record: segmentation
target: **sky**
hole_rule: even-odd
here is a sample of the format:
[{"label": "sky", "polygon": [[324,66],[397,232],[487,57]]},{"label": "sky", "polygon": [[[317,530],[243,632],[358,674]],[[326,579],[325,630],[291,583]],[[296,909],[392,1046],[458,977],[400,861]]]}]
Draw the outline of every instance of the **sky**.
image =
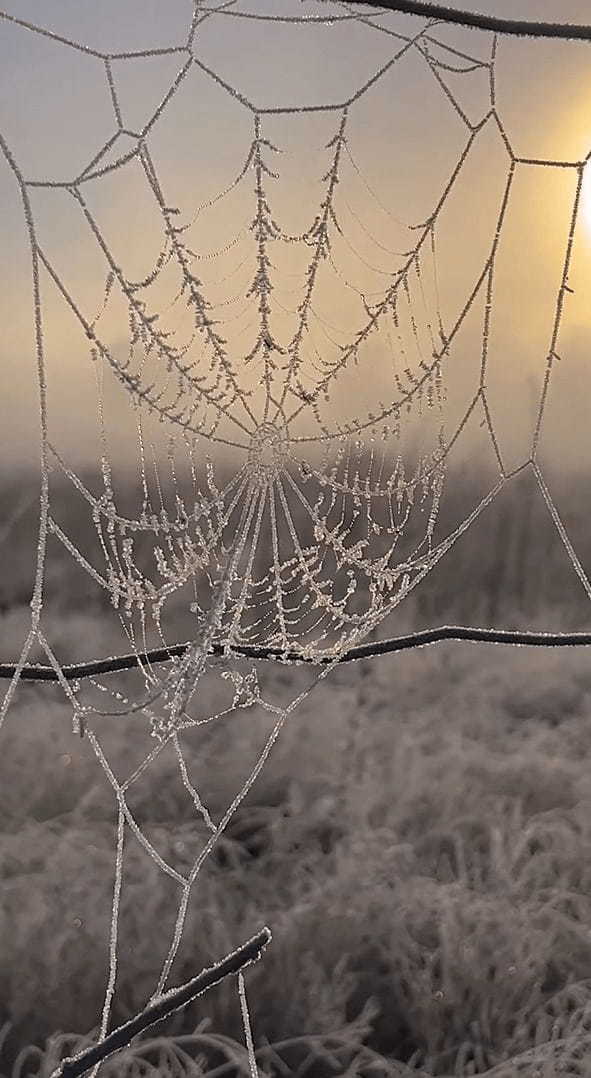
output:
[{"label": "sky", "polygon": [[[125,376],[135,372],[171,412],[187,406],[188,381],[163,369],[162,357],[129,358],[129,295],[140,295],[161,326],[191,340],[187,311],[175,299],[180,280],[167,270],[143,291],[122,295],[119,276],[128,285],[150,275],[165,239],[165,216],[137,154],[138,134],[150,124],[146,143],[163,203],[179,212],[167,219],[191,225],[182,236],[195,259],[192,269],[225,341],[213,367],[206,347],[186,352],[211,387],[228,356],[238,385],[254,393],[248,408],[238,400],[207,408],[204,431],[221,411],[214,438],[198,438],[202,453],[246,452],[256,423],[275,422],[266,397],[264,348],[244,363],[261,335],[261,295],[248,296],[260,253],[251,226],[258,207],[253,162],[236,186],[259,126],[261,160],[277,177],[261,172],[269,213],[293,237],[309,230],[327,195],[345,102],[351,99],[334,192],[331,258],[315,269],[297,387],[291,386],[280,415],[291,415],[303,452],[320,452],[323,444],[304,440],[381,412],[396,393],[394,378],[430,359],[441,323],[454,344],[442,365],[447,438],[461,428],[454,452],[465,463],[475,452],[495,468],[494,447],[480,405],[461,427],[479,383],[486,298],[484,284],[465,316],[461,314],[494,243],[511,163],[500,130],[490,122],[473,132],[491,104],[488,72],[492,35],[449,27],[437,28],[430,49],[451,97],[417,50],[395,35],[417,35],[426,21],[393,14],[360,21],[343,19],[343,7],[275,0],[244,0],[199,22],[189,72],[186,52],[165,52],[186,42],[192,14],[191,0],[103,0],[0,0],[2,11],[88,47],[87,53],[0,18],[0,131],[12,163],[0,157],[0,221],[4,283],[0,300],[0,454],[7,475],[20,466],[38,467],[39,417],[29,237],[16,172],[25,180],[37,240],[46,260],[40,276],[49,438],[74,468],[95,463],[102,451],[99,402],[102,395],[109,450],[124,469],[137,459],[137,424]],[[496,98],[504,132],[518,160],[497,246],[488,342],[486,392],[499,452],[506,470],[519,466],[529,452],[543,388],[578,177],[577,166],[591,150],[590,44],[501,39],[496,58]],[[540,454],[565,475],[587,468],[589,376],[588,302],[591,265],[591,185],[584,178],[561,325],[540,434]],[[315,244],[269,240],[268,319],[278,368],[298,327]],[[469,152],[433,227],[398,292],[397,322],[390,308],[355,350],[350,346],[375,311],[422,232],[413,227],[429,219],[472,135]],[[490,0],[480,9],[507,17],[584,22],[587,2]],[[327,24],[310,26],[238,17],[240,13],[325,16]],[[426,407],[407,422],[435,445],[440,414]],[[319,397],[314,415],[310,402],[329,366],[344,354],[350,357]],[[92,321],[111,361],[92,362],[86,328]],[[150,436],[162,453],[172,426],[165,421]],[[103,55],[164,49],[159,55],[114,57],[106,68]],[[557,160],[568,167],[527,165],[525,159]],[[282,371],[275,369],[273,399],[281,398]],[[105,303],[105,280],[116,270]]]}]

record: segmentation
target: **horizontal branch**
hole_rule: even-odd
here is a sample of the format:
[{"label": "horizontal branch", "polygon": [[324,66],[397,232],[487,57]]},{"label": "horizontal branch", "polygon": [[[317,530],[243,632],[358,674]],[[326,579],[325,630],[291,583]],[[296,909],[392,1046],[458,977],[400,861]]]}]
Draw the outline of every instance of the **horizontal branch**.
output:
[{"label": "horizontal branch", "polygon": [[112,1032],[101,1042],[72,1057],[65,1058],[50,1078],[76,1078],[117,1051],[127,1046],[133,1038],[151,1026],[192,1001],[198,996],[226,977],[237,973],[247,965],[258,960],[272,937],[269,929],[265,926],[260,932],[213,967],[207,968],[187,983],[161,995],[138,1015]]},{"label": "horizontal branch", "polygon": [[[274,647],[247,645],[238,645],[228,648],[221,644],[213,644],[209,654],[220,656],[227,654],[255,660],[279,661],[283,663],[321,665],[351,662],[424,646],[448,640],[541,647],[571,647],[591,645],[591,632],[560,633],[538,632],[459,626],[441,626],[389,639],[371,642],[351,648],[339,656],[323,655],[316,658],[294,651],[286,652]],[[79,680],[89,677],[163,663],[184,655],[194,642],[190,641],[167,647],[61,667],[61,675],[67,681]],[[58,674],[54,667],[31,664],[23,666],[20,676],[24,681],[60,681]],[[0,679],[11,679],[17,671],[17,664],[0,664]]]},{"label": "horizontal branch", "polygon": [[591,25],[539,22],[503,18],[469,11],[461,11],[447,5],[425,2],[425,0],[356,0],[354,2],[380,9],[421,16],[436,20],[469,28],[474,28],[514,36],[591,41]]}]

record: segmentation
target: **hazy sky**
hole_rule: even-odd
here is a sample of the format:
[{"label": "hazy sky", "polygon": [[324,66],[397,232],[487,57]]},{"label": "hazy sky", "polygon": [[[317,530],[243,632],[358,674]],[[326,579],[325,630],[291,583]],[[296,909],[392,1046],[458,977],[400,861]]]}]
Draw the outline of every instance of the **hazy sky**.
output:
[{"label": "hazy sky", "polygon": [[[104,60],[0,19],[0,131],[24,180],[42,185],[28,187],[38,241],[63,286],[62,293],[44,268],[41,277],[50,438],[75,464],[96,459],[100,446],[95,373],[83,327],[101,311],[106,274],[114,265],[130,283],[150,274],[163,240],[163,217],[137,158],[78,186],[98,231],[93,233],[81,204],[68,189],[117,131],[117,108],[123,129],[95,168],[124,158],[187,62],[186,52],[110,61],[115,107]],[[396,15],[370,17],[382,30],[351,20],[313,27],[238,18],[238,12],[343,16],[344,8],[275,0],[240,1],[200,23],[194,40],[195,62],[152,125],[146,141],[164,199],[183,224],[238,177],[252,145],[256,109],[261,110],[260,133],[283,153],[262,147],[265,162],[279,177],[263,176],[271,211],[288,234],[308,230],[325,196],[343,104],[405,45],[392,34],[416,35],[425,21]],[[309,392],[318,382],[318,364],[343,354],[388,286],[418,234],[411,228],[432,214],[471,133],[418,51],[411,49],[350,107],[334,208],[341,232],[333,228],[335,273],[322,266],[315,281],[303,372]],[[521,164],[516,168],[499,247],[488,355],[487,393],[506,467],[516,466],[527,453],[543,382],[577,179],[576,168],[544,168]],[[436,256],[427,242],[421,249],[419,273],[401,300],[399,339],[391,323],[363,342],[359,360],[331,382],[331,403],[320,405],[325,425],[377,411],[393,390],[392,370],[415,369],[441,314],[447,334],[453,328],[491,250],[510,165],[498,128],[488,123],[475,137],[461,175],[436,221]],[[502,39],[497,56],[497,104],[516,157],[582,162],[591,149],[591,45]],[[0,217],[3,270],[0,413],[3,465],[38,460],[37,392],[28,237],[15,174],[3,158],[0,162]],[[240,365],[261,330],[256,296],[248,299],[258,252],[250,226],[257,208],[252,170],[225,198],[202,210],[187,235],[202,293],[211,301],[241,384],[253,388],[263,370],[260,354],[247,368]],[[588,306],[591,265],[591,189],[585,181],[558,352],[544,421],[542,449],[565,470],[587,467],[589,389]],[[193,5],[186,0],[12,0],[2,10],[104,54],[171,48],[186,41]],[[270,243],[270,325],[278,344],[285,346],[296,331],[313,245]],[[478,61],[473,72],[437,69],[470,123],[477,124],[491,103],[486,67],[493,37],[474,31],[438,27],[437,39]],[[459,422],[478,386],[485,289],[465,320],[443,373],[448,389],[448,429]],[[486,11],[505,16],[585,21],[587,0],[487,0]],[[106,367],[104,390],[112,451],[124,460],[134,444],[128,396]],[[120,368],[125,370],[129,312],[115,284],[97,326]],[[163,309],[174,300],[175,281],[163,278],[144,296],[169,329]],[[471,417],[465,443],[492,453],[480,412]],[[466,60],[433,47],[436,60],[471,67]],[[267,114],[272,107],[313,111]]]}]

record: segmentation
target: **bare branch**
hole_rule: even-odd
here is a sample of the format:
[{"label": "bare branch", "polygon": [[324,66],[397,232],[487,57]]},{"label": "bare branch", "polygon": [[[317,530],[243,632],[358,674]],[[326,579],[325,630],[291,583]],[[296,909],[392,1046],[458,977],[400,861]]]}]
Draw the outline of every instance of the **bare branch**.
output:
[{"label": "bare branch", "polygon": [[[294,664],[330,665],[336,662],[345,663],[425,646],[447,640],[543,647],[574,647],[591,645],[591,632],[562,633],[525,631],[464,626],[440,626],[397,637],[356,646],[346,651],[338,658],[331,654],[321,655],[316,658],[293,651],[285,652],[275,647],[248,645],[236,645],[229,648],[221,644],[213,644],[209,654],[218,656],[229,654],[255,660],[268,660]],[[167,647],[62,667],[62,677],[69,681],[136,668],[147,664],[156,665],[183,656],[192,645],[191,641]],[[22,681],[59,681],[58,675],[54,667],[30,664],[24,666],[21,673]],[[16,663],[0,664],[0,679],[11,679],[16,671]]]},{"label": "bare branch", "polygon": [[62,1060],[58,1068],[52,1073],[51,1078],[77,1078],[90,1068],[100,1063],[113,1053],[127,1046],[134,1037],[143,1032],[150,1026],[191,1002],[198,996],[223,979],[237,973],[247,965],[258,960],[272,937],[269,929],[265,926],[260,932],[214,966],[206,969],[184,985],[171,990],[158,997],[137,1016],[115,1030],[100,1043],[85,1050],[76,1056]]}]

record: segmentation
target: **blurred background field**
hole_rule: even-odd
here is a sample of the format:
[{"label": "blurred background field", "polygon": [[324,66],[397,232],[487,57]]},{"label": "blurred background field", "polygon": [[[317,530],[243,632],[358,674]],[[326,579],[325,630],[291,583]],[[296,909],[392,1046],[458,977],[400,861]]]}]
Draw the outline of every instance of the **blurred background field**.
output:
[{"label": "blurred background field", "polygon": [[[264,959],[245,974],[259,1062],[265,1073],[364,1073],[377,1059],[384,1072],[403,1074],[402,1063],[434,1075],[478,1074],[537,1047],[525,1073],[553,1055],[548,1045],[584,1028],[591,994],[591,781],[589,771],[591,676],[588,650],[539,650],[451,642],[338,668],[293,713],[258,780],[201,872],[171,984],[181,983],[234,948],[266,922],[274,934]],[[117,821],[115,798],[87,740],[73,735],[70,706],[57,686],[21,684],[3,730],[0,764],[0,939],[0,1020],[5,1023],[1,1074],[45,1074],[96,1028],[105,991]],[[517,479],[384,625],[384,636],[447,622],[567,631],[588,628],[588,603],[541,500]],[[217,987],[104,1069],[111,1074],[247,1073],[237,990],[233,981]],[[151,993],[173,928],[177,890],[130,834],[126,847],[113,1026],[135,1014]],[[49,551],[44,627],[61,663],[128,651],[109,603],[81,585],[85,578],[58,544]],[[251,707],[196,731],[185,752],[188,773],[216,822],[244,780],[270,729],[269,714]],[[154,848],[182,872],[207,840],[172,753],[162,752],[150,773],[129,795],[129,807]],[[38,509],[33,485],[4,490],[0,633],[2,661],[16,658],[27,631]],[[92,725],[120,780],[152,746],[145,718],[129,715]],[[585,528],[586,485],[580,479],[560,508],[583,565],[591,561],[591,538]],[[294,694],[311,676],[306,669],[259,663],[262,687]],[[189,639],[192,626],[180,606],[169,611],[168,640]],[[453,513],[474,499],[472,491],[456,476]],[[69,521],[69,532],[83,537],[84,521]]]}]

